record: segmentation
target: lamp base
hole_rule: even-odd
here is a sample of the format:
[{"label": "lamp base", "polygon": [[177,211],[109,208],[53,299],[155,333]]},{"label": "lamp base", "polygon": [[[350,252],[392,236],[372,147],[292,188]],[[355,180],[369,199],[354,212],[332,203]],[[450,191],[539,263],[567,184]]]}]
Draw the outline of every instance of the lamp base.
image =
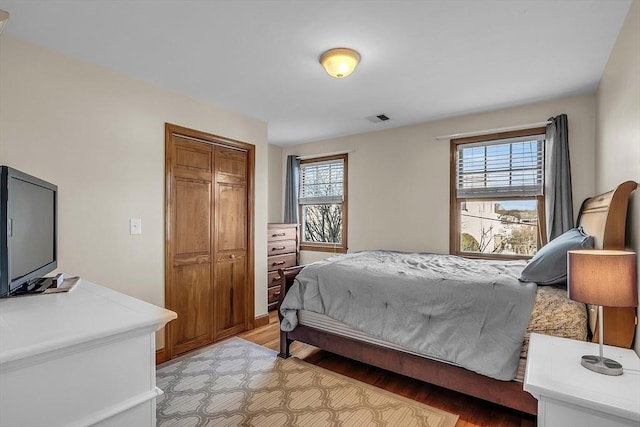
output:
[{"label": "lamp base", "polygon": [[603,374],[607,375],[616,376],[622,375],[623,371],[622,365],[614,360],[603,357],[592,355],[583,355],[581,362],[582,366],[590,370]]}]

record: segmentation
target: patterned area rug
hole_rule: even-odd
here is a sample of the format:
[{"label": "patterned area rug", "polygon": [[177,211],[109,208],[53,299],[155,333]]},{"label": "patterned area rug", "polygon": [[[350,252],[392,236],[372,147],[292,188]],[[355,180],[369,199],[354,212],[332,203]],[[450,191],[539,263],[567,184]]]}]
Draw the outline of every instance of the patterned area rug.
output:
[{"label": "patterned area rug", "polygon": [[157,427],[280,426],[420,426],[453,427],[459,417],[309,364],[295,358],[283,359],[277,357],[276,352],[238,338],[232,338],[184,357],[158,365],[156,385],[166,393],[157,399]]}]

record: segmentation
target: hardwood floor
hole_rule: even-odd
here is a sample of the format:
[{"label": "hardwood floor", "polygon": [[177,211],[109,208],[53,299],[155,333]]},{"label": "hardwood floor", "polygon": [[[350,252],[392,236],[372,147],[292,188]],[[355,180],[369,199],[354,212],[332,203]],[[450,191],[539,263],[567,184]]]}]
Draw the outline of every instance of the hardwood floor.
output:
[{"label": "hardwood floor", "polygon": [[[446,411],[460,415],[457,427],[487,426],[506,427],[532,427],[536,425],[535,417],[496,405],[471,397],[396,374],[332,354],[302,343],[295,342],[291,347],[292,355],[308,362],[403,396]],[[237,335],[241,338],[278,351],[279,347],[279,325],[276,311],[270,313],[269,324],[265,326]]]}]

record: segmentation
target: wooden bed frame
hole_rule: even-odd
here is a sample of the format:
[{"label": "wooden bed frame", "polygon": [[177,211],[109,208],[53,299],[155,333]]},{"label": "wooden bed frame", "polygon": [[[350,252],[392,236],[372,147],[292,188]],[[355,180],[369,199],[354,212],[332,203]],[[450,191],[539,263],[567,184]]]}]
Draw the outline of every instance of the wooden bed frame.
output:
[{"label": "wooden bed frame", "polygon": [[[523,389],[523,384],[515,381],[502,381],[481,375],[463,368],[430,359],[345,337],[304,325],[298,325],[292,332],[280,332],[280,358],[290,358],[290,344],[294,341],[304,342],[330,352],[410,377],[527,413],[537,415],[537,400]],[[586,232],[594,237],[596,249],[624,249],[626,216],[630,193],[636,189],[637,184],[631,180],[620,184],[615,190],[584,200],[576,223],[583,226]],[[635,326],[635,309],[612,309],[605,311],[605,343],[627,347],[631,346]],[[279,308],[286,292],[303,266],[279,270],[281,291],[278,312],[282,321]]]}]

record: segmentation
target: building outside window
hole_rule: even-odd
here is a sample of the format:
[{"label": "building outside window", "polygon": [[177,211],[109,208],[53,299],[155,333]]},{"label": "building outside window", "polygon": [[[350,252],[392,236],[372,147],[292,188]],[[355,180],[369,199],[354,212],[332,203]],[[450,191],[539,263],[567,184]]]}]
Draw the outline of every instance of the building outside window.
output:
[{"label": "building outside window", "polygon": [[299,215],[301,226],[301,249],[343,253],[347,251],[347,168],[348,158],[346,154],[302,160],[300,164]]},{"label": "building outside window", "polygon": [[545,242],[544,217],[544,161],[545,127],[527,130],[457,139],[451,140],[451,253],[466,256],[489,258],[527,258],[533,256]]}]

